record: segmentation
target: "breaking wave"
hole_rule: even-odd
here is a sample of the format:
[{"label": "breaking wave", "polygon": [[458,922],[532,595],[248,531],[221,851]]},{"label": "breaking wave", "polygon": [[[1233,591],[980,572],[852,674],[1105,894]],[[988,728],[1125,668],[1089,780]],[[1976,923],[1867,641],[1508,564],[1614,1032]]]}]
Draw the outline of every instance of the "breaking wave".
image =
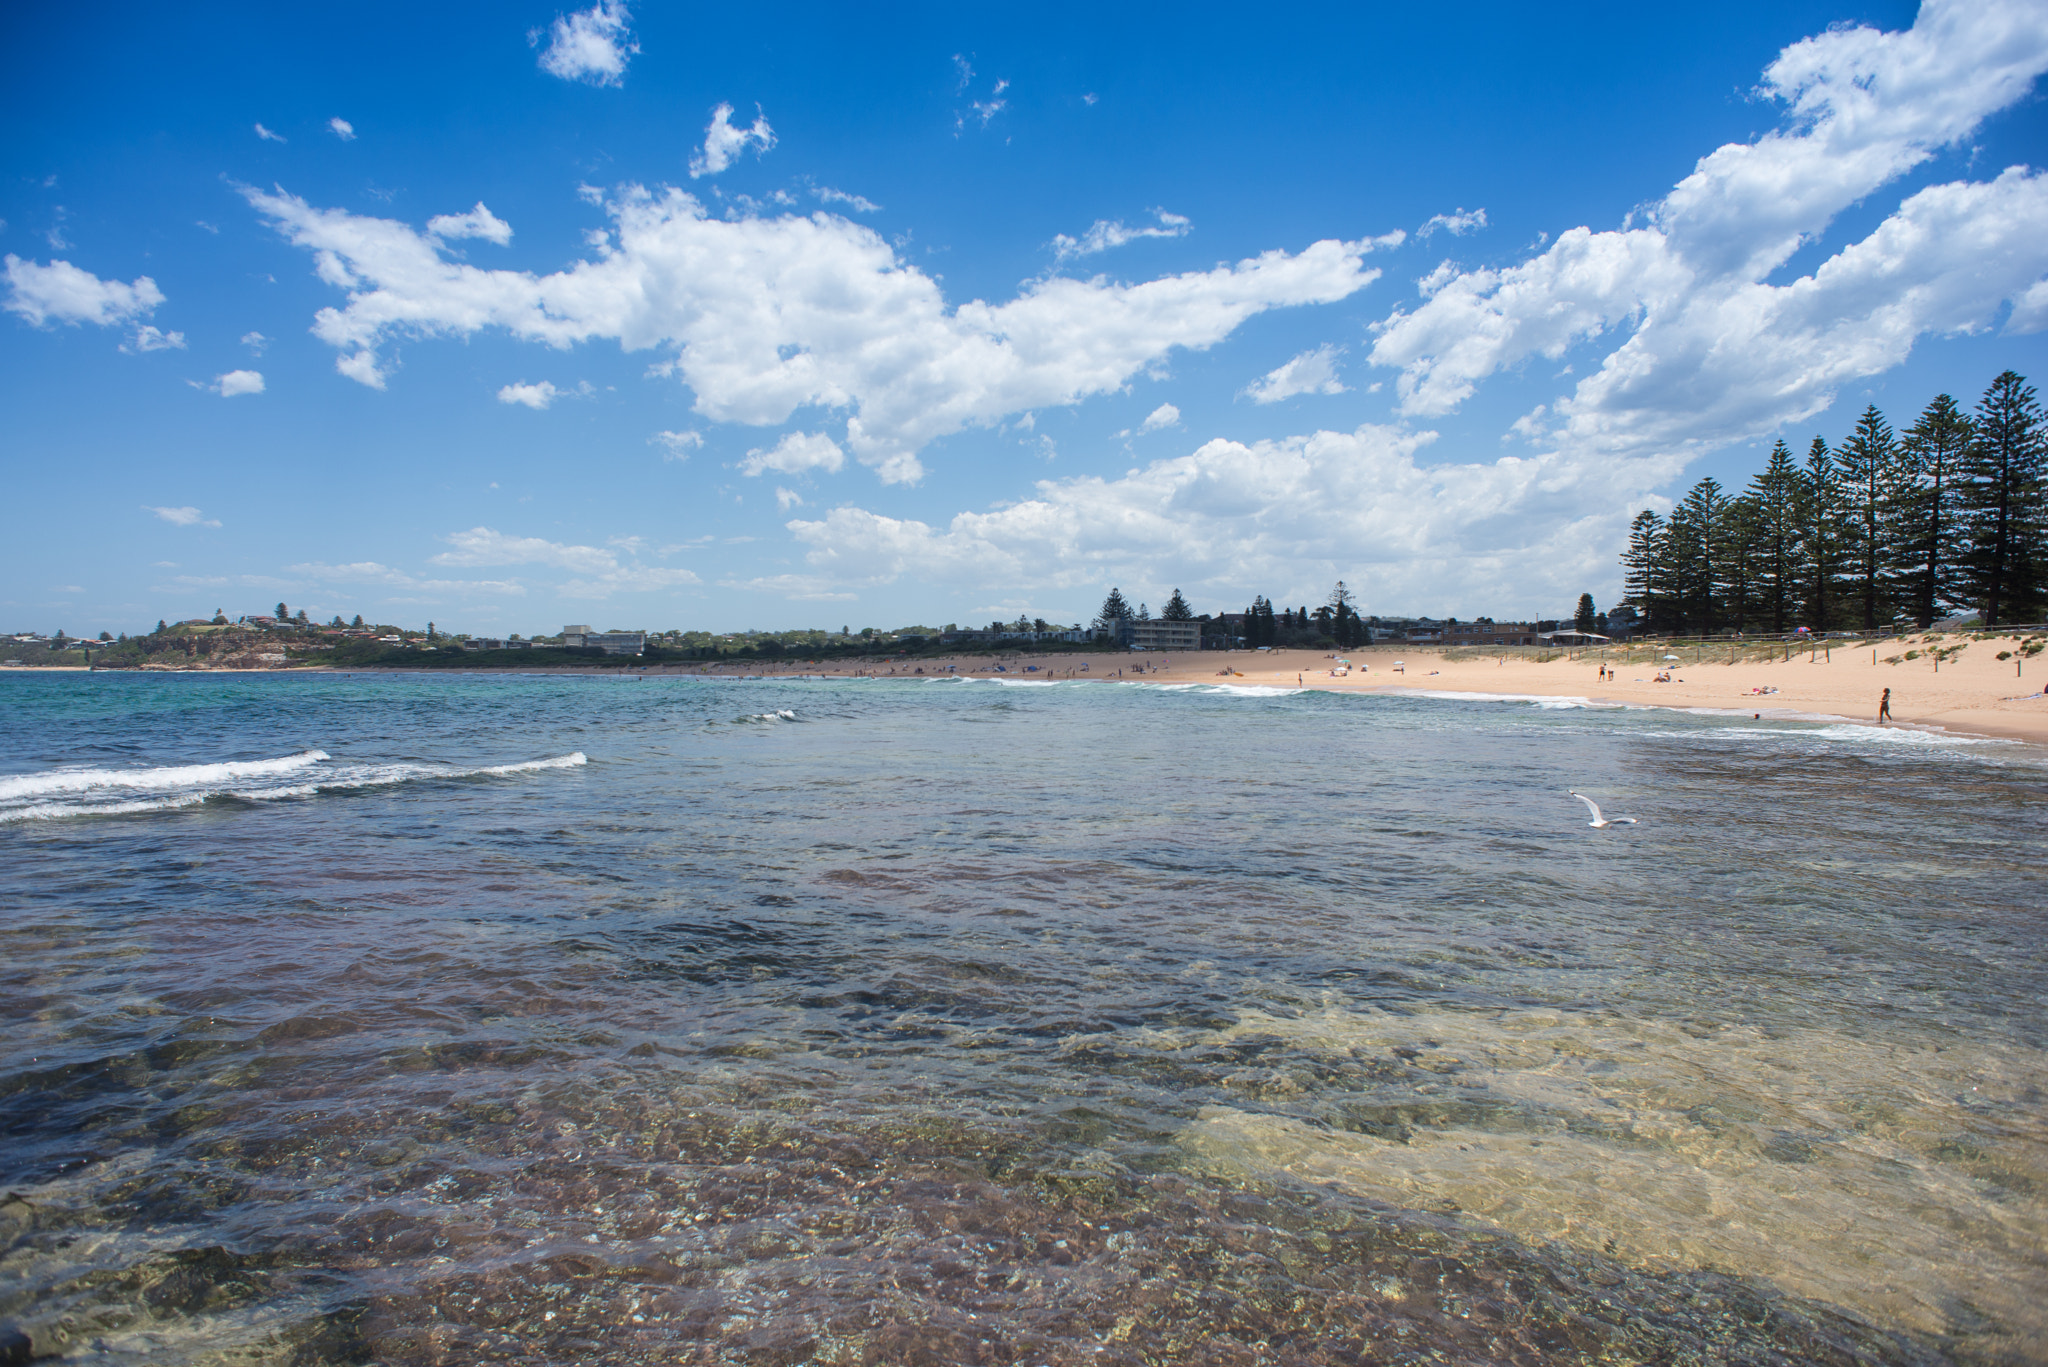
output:
[{"label": "breaking wave", "polygon": [[223,797],[255,802],[311,797],[323,792],[392,785],[417,780],[497,777],[535,771],[576,767],[588,763],[583,752],[498,765],[467,767],[413,763],[332,763],[327,752],[314,749],[273,759],[120,769],[82,768],[0,778],[0,823],[88,816],[123,815],[177,809]]}]

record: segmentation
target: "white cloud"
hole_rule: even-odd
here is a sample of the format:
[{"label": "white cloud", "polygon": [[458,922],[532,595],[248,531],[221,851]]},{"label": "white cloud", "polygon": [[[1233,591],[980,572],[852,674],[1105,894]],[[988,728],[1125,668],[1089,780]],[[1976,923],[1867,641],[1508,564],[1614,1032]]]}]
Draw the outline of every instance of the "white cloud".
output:
[{"label": "white cloud", "polygon": [[742,580],[721,580],[721,587],[774,594],[796,601],[831,602],[850,602],[858,600],[858,594],[843,590],[830,581],[807,575],[786,574]]},{"label": "white cloud", "polygon": [[175,331],[166,333],[151,325],[141,325],[128,343],[122,345],[122,350],[143,353],[171,349],[185,349],[187,344],[183,333]]},{"label": "white cloud", "polygon": [[1346,392],[1346,387],[1336,378],[1336,359],[1343,354],[1343,348],[1326,344],[1313,350],[1301,353],[1252,384],[1243,393],[1257,404],[1268,404],[1303,394],[1317,393],[1331,395]]},{"label": "white cloud", "polygon": [[478,580],[422,579],[377,562],[368,561],[337,564],[317,562],[285,566],[287,572],[325,583],[374,584],[442,595],[482,596],[523,596],[528,591],[524,585],[515,580]]},{"label": "white cloud", "polygon": [[839,445],[823,432],[812,434],[793,432],[784,436],[773,448],[750,450],[738,466],[744,475],[757,476],[768,470],[789,474],[799,474],[816,468],[836,473],[843,465],[843,452]]},{"label": "white cloud", "polygon": [[1293,255],[1277,250],[1237,263],[1131,285],[1057,278],[1032,281],[1016,299],[995,306],[977,299],[949,308],[935,280],[907,263],[874,231],[835,215],[715,220],[692,195],[628,187],[608,203],[618,242],[609,252],[551,275],[484,269],[442,257],[435,240],[402,223],[313,207],[289,193],[243,192],[288,238],[312,252],[320,278],[349,294],[344,307],[320,310],[312,331],[341,352],[336,369],[375,388],[387,382],[375,349],[393,336],[473,333],[491,326],[560,348],[594,338],[615,338],[625,349],[674,348],[673,371],[695,391],[694,411],[714,421],[780,426],[802,405],[848,410],[847,447],[889,481],[913,481],[923,473],[916,452],[935,438],[1021,412],[1113,391],[1176,348],[1205,349],[1265,309],[1342,300],[1379,277],[1363,255],[1402,240],[1399,233],[1364,242],[1320,241]]},{"label": "white cloud", "polygon": [[2037,325],[2027,304],[2048,270],[2048,183],[2017,166],[1989,181],[1930,185],[1905,199],[1866,237],[1838,249],[1809,274],[1774,285],[1767,280],[1846,209],[1968,135],[1985,117],[2025,96],[2048,63],[2048,9],[2018,0],[1927,0],[1910,31],[1841,27],[1787,47],[1764,73],[1762,93],[1787,107],[1787,125],[1752,142],[1719,147],[1639,221],[1614,231],[1573,228],[1525,263],[1502,270],[1441,268],[1424,282],[1425,304],[1380,323],[1370,359],[1398,369],[1402,412],[1421,416],[1453,410],[1488,376],[1538,355],[1561,360],[1571,346],[1626,332],[1571,394],[1526,417],[1519,430],[1574,450],[1693,453],[1801,420],[1827,407],[1843,386],[1901,363],[1921,335],[1987,330],[2011,300],[2010,329]]},{"label": "white cloud", "polygon": [[859,195],[842,191],[829,187],[814,187],[812,192],[822,203],[843,205],[857,212],[864,213],[880,212],[883,207]]},{"label": "white cloud", "polygon": [[192,506],[172,507],[161,507],[143,504],[143,510],[154,514],[163,521],[179,526],[192,526],[219,527],[223,525],[217,520],[205,519],[201,509]]},{"label": "white cloud", "polygon": [[242,395],[259,394],[265,392],[265,381],[261,373],[253,370],[236,369],[217,376],[210,389],[221,396],[230,398]]},{"label": "white cloud", "polygon": [[335,136],[344,142],[353,141],[356,137],[355,129],[349,121],[337,116],[330,119],[328,126]]},{"label": "white cloud", "polygon": [[702,434],[694,430],[674,431],[658,431],[651,440],[659,443],[666,448],[664,459],[674,461],[687,460],[689,451],[702,448],[703,442]]},{"label": "white cloud", "polygon": [[508,245],[513,235],[513,230],[509,224],[494,215],[480,200],[471,211],[460,215],[438,215],[429,219],[427,229],[429,235],[444,239],[467,238],[482,238],[500,245]]},{"label": "white cloud", "polygon": [[336,369],[338,373],[374,389],[383,390],[386,386],[384,374],[377,364],[374,352],[364,350],[336,358]]},{"label": "white cloud", "polygon": [[700,583],[700,577],[689,570],[631,565],[621,567],[596,579],[572,579],[557,588],[558,596],[572,598],[603,599],[618,591],[656,591]]},{"label": "white cloud", "polygon": [[1461,207],[1450,214],[1439,214],[1432,217],[1419,228],[1417,234],[1419,239],[1425,240],[1441,228],[1455,236],[1461,236],[1469,232],[1485,228],[1488,224],[1486,210],[1482,208],[1468,212]]},{"label": "white cloud", "polygon": [[805,501],[799,494],[787,488],[778,486],[775,491],[778,510],[786,512],[793,507],[803,505]]},{"label": "white cloud", "polygon": [[551,382],[543,381],[533,384],[522,382],[505,385],[498,391],[497,400],[504,404],[520,404],[536,410],[546,410],[561,393]]},{"label": "white cloud", "polygon": [[101,279],[63,260],[54,260],[46,266],[9,254],[5,258],[5,273],[12,292],[5,306],[38,327],[51,320],[74,324],[87,322],[104,325],[123,323],[149,314],[166,299],[150,276],[141,276],[129,284]]},{"label": "white cloud", "polygon": [[1133,228],[1120,221],[1098,220],[1078,238],[1063,234],[1056,235],[1051,244],[1057,260],[1064,262],[1075,257],[1097,254],[1143,238],[1179,238],[1191,232],[1191,222],[1187,217],[1156,208],[1151,211],[1158,220],[1158,226]]},{"label": "white cloud", "polygon": [[1612,556],[1633,508],[1680,469],[1676,460],[1579,459],[1558,455],[1424,466],[1415,457],[1436,434],[1371,425],[1249,444],[1213,439],[1188,455],[1156,461],[1118,480],[1092,477],[1040,481],[1036,497],[984,513],[962,512],[942,528],[846,506],[787,526],[807,549],[808,579],[846,591],[915,579],[954,588],[1076,592],[1116,581],[1136,596],[1158,596],[1178,584],[1206,609],[1236,609],[1258,592],[1315,602],[1341,577],[1362,593],[1368,611],[1457,613],[1529,611],[1612,587],[1619,574]]},{"label": "white cloud", "polygon": [[1153,432],[1177,425],[1180,420],[1180,409],[1169,403],[1163,403],[1150,413],[1138,429],[1141,434]]},{"label": "white cloud", "polygon": [[[614,550],[553,542],[541,538],[508,536],[483,525],[441,538],[454,548],[433,557],[431,563],[452,566],[488,566],[534,564],[569,570],[581,577],[564,582],[556,591],[564,597],[603,598],[615,592],[656,590],[701,582],[691,571],[622,563]],[[613,544],[630,555],[638,552],[637,538],[617,538]]]},{"label": "white cloud", "polygon": [[239,339],[241,344],[252,349],[260,356],[268,346],[271,339],[258,331],[251,331],[246,333]]},{"label": "white cloud", "polygon": [[253,125],[255,133],[262,140],[285,143],[289,140],[259,122]]},{"label": "white cloud", "polygon": [[758,154],[764,154],[776,145],[773,130],[760,112],[750,128],[736,128],[729,122],[734,108],[728,103],[721,103],[714,109],[701,151],[692,157],[688,172],[693,179],[724,172],[752,143]]},{"label": "white cloud", "polygon": [[[581,80],[597,86],[620,86],[629,59],[641,50],[629,31],[630,12],[622,0],[601,0],[594,8],[555,18],[549,32],[549,43],[538,61],[542,70],[566,80]],[[529,42],[538,45],[541,31],[529,32]]]}]

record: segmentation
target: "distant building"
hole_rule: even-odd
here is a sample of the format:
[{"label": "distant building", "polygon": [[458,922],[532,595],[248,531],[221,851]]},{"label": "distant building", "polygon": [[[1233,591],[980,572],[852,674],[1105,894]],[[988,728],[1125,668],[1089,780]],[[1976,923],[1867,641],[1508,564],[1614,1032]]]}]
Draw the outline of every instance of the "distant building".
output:
[{"label": "distant building", "polygon": [[594,632],[585,627],[580,630],[564,629],[564,645],[603,649],[607,654],[640,655],[645,651],[646,632]]},{"label": "distant building", "polygon": [[1194,620],[1155,619],[1126,621],[1119,635],[1125,644],[1139,650],[1197,650],[1201,648],[1202,623]]}]

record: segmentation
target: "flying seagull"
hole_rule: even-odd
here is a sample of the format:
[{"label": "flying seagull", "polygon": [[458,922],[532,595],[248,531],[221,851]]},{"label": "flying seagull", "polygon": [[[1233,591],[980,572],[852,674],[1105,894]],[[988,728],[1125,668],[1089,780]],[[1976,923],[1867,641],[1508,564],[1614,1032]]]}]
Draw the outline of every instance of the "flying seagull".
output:
[{"label": "flying seagull", "polygon": [[1592,817],[1589,826],[1593,828],[1604,828],[1617,824],[1638,824],[1638,819],[1633,817],[1604,818],[1598,805],[1592,799],[1572,791],[1570,795],[1576,797],[1588,807]]}]

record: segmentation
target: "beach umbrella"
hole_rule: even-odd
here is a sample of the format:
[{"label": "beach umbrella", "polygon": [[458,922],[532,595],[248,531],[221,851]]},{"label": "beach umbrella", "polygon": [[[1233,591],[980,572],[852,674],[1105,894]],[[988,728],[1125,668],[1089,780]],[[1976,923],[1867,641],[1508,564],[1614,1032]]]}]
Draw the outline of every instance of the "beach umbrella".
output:
[{"label": "beach umbrella", "polygon": [[1672,654],[1668,654],[1662,657],[1664,660],[1671,661],[1677,661],[1681,658]]}]

